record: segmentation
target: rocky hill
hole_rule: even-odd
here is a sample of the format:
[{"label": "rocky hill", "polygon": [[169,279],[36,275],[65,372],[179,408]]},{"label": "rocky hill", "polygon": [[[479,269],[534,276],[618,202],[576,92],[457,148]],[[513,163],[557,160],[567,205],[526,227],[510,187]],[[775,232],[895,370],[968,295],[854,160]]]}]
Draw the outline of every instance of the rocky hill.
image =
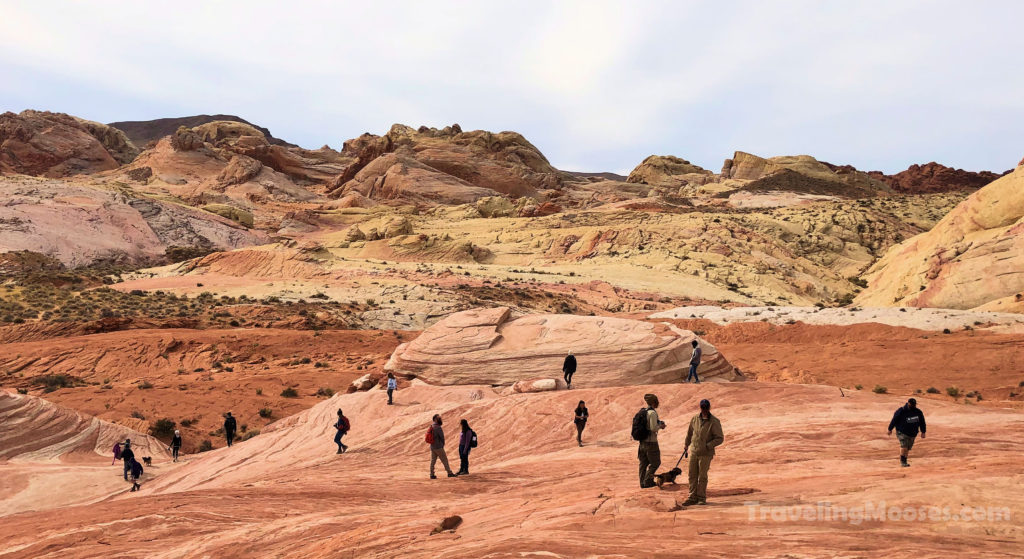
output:
[{"label": "rocky hill", "polygon": [[237,116],[221,114],[213,115],[197,115],[182,117],[157,119],[142,121],[122,121],[109,123],[107,126],[123,131],[134,144],[144,148],[148,147],[150,143],[172,134],[181,127],[192,128],[215,121],[236,122],[248,125],[260,131],[271,144],[289,147],[294,147],[294,145],[273,136],[267,128],[261,127]]},{"label": "rocky hill", "polygon": [[880,306],[895,305],[1017,311],[1024,310],[1024,198],[1024,166],[978,190],[957,206],[929,231],[907,240],[892,248],[865,275],[869,287],[857,297],[858,304]]},{"label": "rocky hill", "polygon": [[907,169],[894,175],[886,175],[877,171],[872,171],[868,174],[886,183],[897,192],[909,194],[915,194],[978,189],[1006,174],[1001,175],[989,171],[973,172],[953,168],[933,162],[922,165],[912,165]]},{"label": "rocky hill", "polygon": [[123,132],[99,123],[81,119],[61,113],[27,110],[18,114],[7,112],[0,115],[0,174],[23,174],[50,177],[63,177],[79,174],[87,174],[113,169],[130,162],[138,155],[139,151]]}]

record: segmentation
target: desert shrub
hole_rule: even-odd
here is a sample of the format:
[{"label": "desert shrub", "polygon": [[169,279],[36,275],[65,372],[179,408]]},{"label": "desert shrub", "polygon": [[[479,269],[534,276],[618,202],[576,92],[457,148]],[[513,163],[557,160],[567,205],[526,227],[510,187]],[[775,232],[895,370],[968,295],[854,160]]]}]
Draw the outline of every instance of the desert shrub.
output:
[{"label": "desert shrub", "polygon": [[879,394],[883,394],[887,393],[887,388],[881,385],[877,385],[873,388],[873,392]]},{"label": "desert shrub", "polygon": [[317,396],[324,397],[331,397],[335,394],[332,388],[326,387],[320,387],[316,393]]},{"label": "desert shrub", "polygon": [[951,334],[951,330],[948,328],[944,328],[943,331],[944,334]]},{"label": "desert shrub", "polygon": [[140,412],[136,410],[129,415],[133,418],[144,420],[146,419],[144,415]]},{"label": "desert shrub", "polygon": [[257,388],[255,391],[256,394],[258,395],[262,395],[263,393],[263,392],[262,388]]},{"label": "desert shrub", "polygon": [[856,384],[854,388],[857,390],[862,390],[863,386],[860,384]]},{"label": "desert shrub", "polygon": [[258,411],[259,416],[263,418],[269,418],[273,415],[273,411],[269,408],[266,407],[262,408]]},{"label": "desert shrub", "polygon": [[329,365],[327,363],[321,362],[316,362],[314,365],[315,368],[325,368]]},{"label": "desert shrub", "polygon": [[927,393],[932,394],[939,394],[940,390],[934,387],[929,387],[926,391]]},{"label": "desert shrub", "polygon": [[149,382],[144,380],[138,386],[139,389],[149,389],[153,388],[153,384]]},{"label": "desert shrub", "polygon": [[954,387],[949,387],[946,389],[946,393],[950,396],[954,398],[958,397],[960,395],[960,391],[958,388]]},{"label": "desert shrub", "polygon": [[186,427],[190,427],[195,424],[196,424],[198,420],[194,418],[190,418],[188,419],[184,419],[180,421],[181,426]]},{"label": "desert shrub", "polygon": [[849,277],[848,280],[851,283],[861,288],[867,288],[868,284],[867,280],[855,276],[853,277]]},{"label": "desert shrub", "polygon": [[82,383],[81,380],[66,374],[50,374],[37,377],[33,380],[33,384],[44,386],[44,392],[49,393],[61,388],[71,388]]},{"label": "desert shrub", "polygon": [[260,434],[260,430],[254,429],[246,432],[242,434],[242,435],[238,440],[239,442],[243,442],[252,438]]},{"label": "desert shrub", "polygon": [[24,395],[28,393],[28,390],[25,388],[18,388],[17,391],[18,394],[20,394]]},{"label": "desert shrub", "polygon": [[168,418],[157,419],[150,427],[149,430],[150,434],[155,437],[163,439],[170,438],[173,436],[174,430],[176,425],[175,421]]},{"label": "desert shrub", "polygon": [[283,390],[280,395],[286,398],[294,398],[298,397],[298,393],[293,387],[288,387]]},{"label": "desert shrub", "polygon": [[300,361],[301,364],[308,364],[312,362],[311,358],[307,357],[303,357]]},{"label": "desert shrub", "polygon": [[208,439],[204,439],[200,444],[198,448],[198,452],[204,452],[212,450],[213,448],[212,442]]}]

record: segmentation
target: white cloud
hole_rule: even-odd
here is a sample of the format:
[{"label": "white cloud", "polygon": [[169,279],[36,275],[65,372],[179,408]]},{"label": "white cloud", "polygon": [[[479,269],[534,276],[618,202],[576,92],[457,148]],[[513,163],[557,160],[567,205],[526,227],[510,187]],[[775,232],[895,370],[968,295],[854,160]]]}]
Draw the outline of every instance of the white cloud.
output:
[{"label": "white cloud", "polygon": [[894,171],[925,158],[974,169],[1009,167],[1024,154],[1024,131],[1012,124],[1024,118],[1024,73],[1017,71],[1024,38],[1017,30],[1024,6],[1013,1],[970,4],[950,2],[647,2],[585,1],[494,3],[446,2],[344,3],[322,2],[134,2],[72,3],[37,0],[32,3],[0,2],[0,109],[36,108],[61,110],[100,120],[143,119],[203,112],[232,112],[266,126],[279,135],[310,146],[335,145],[364,131],[384,131],[392,122],[520,130],[558,165],[594,169],[628,169],[650,153],[674,153],[715,170],[736,148],[770,155],[801,152],[860,167]]}]

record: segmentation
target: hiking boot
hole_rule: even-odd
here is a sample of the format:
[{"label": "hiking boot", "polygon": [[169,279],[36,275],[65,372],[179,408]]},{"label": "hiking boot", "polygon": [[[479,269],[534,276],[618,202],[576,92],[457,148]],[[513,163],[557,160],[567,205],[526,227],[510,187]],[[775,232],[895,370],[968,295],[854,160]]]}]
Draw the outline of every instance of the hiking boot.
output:
[{"label": "hiking boot", "polygon": [[459,476],[457,475],[459,474],[449,472],[447,475],[450,478]]},{"label": "hiking boot", "polygon": [[432,474],[430,475],[430,479],[437,479],[436,475]]},{"label": "hiking boot", "polygon": [[707,503],[706,499],[700,499],[697,504],[700,505],[706,505]]},{"label": "hiking boot", "polygon": [[681,506],[691,506],[695,505],[700,504],[700,503],[699,499],[691,497],[684,501]]},{"label": "hiking boot", "polygon": [[579,447],[583,447],[583,446],[582,442],[579,442],[578,445]]}]

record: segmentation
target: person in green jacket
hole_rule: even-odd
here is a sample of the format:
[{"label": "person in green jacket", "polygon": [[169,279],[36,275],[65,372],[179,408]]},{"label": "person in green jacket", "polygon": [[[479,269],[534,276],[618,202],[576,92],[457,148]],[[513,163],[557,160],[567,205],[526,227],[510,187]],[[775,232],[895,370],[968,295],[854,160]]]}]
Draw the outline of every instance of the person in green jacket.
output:
[{"label": "person in green jacket", "polygon": [[706,494],[710,464],[715,455],[715,448],[724,442],[724,437],[721,424],[718,418],[710,414],[710,401],[704,398],[699,404],[700,412],[691,419],[688,429],[685,442],[684,457],[689,457],[689,497],[682,505],[687,506],[698,504],[706,504]]}]

